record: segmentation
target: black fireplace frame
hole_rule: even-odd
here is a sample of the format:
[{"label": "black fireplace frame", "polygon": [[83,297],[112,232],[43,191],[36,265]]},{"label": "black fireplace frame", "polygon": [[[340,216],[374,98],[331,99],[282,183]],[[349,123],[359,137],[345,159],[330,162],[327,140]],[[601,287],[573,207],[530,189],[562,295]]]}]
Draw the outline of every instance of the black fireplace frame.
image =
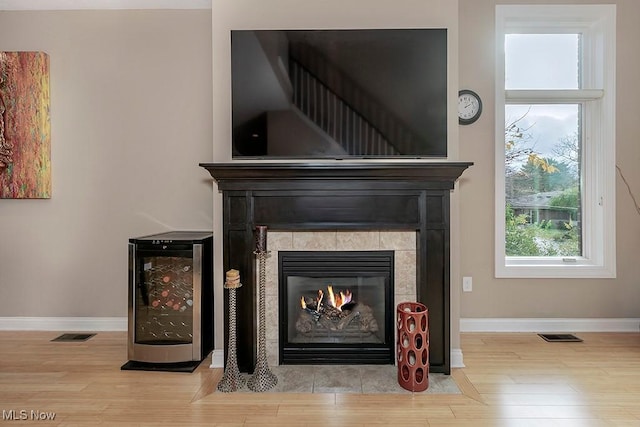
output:
[{"label": "black fireplace frame", "polygon": [[[279,305],[279,364],[393,364],[395,360],[394,327],[394,252],[385,250],[375,250],[373,251],[279,251],[278,256]],[[289,321],[286,301],[290,300],[288,293],[288,276],[300,276],[326,278],[335,277],[384,277],[384,318],[376,320],[384,322],[384,343],[379,344],[311,343],[298,344],[289,342],[288,333]]]},{"label": "black fireplace frame", "polygon": [[[271,230],[414,230],[417,234],[416,245],[416,293],[418,301],[428,306],[429,312],[430,349],[429,356],[431,372],[450,374],[450,193],[457,179],[473,162],[351,162],[335,161],[319,163],[266,163],[259,162],[201,163],[217,183],[218,190],[222,191],[223,211],[223,266],[225,271],[234,267],[240,271],[244,286],[237,290],[237,352],[238,366],[242,372],[253,372],[257,359],[257,294],[254,231],[256,225],[265,225]],[[228,324],[228,307],[225,306],[224,323]],[[221,282],[225,279],[223,271],[217,273]],[[225,331],[225,348],[229,337]]]}]

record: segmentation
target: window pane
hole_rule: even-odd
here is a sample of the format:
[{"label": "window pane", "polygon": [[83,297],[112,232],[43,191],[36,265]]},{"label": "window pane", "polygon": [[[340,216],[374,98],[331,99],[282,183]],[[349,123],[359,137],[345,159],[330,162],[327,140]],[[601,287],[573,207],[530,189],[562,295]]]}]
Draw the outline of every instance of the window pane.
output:
[{"label": "window pane", "polygon": [[505,38],[505,89],[580,89],[580,48],[580,36],[576,34],[507,34]]},{"label": "window pane", "polygon": [[581,161],[580,104],[505,105],[505,152],[506,256],[582,256]]}]

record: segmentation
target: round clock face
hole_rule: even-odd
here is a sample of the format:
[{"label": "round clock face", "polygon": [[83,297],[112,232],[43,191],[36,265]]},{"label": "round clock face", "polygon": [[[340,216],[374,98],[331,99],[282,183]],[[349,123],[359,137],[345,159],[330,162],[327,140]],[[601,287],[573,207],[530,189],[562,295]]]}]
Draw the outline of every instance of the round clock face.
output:
[{"label": "round clock face", "polygon": [[459,90],[458,107],[459,124],[470,124],[476,121],[480,116],[482,109],[482,103],[480,97],[474,92],[470,90]]}]

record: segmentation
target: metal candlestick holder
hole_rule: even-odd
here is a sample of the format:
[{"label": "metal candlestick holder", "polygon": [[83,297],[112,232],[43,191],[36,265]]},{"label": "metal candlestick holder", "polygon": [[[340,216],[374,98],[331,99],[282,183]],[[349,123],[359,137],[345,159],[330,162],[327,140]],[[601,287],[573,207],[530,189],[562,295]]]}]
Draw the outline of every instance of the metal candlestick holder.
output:
[{"label": "metal candlestick holder", "polygon": [[266,349],[266,336],[265,325],[266,321],[265,308],[266,279],[265,272],[266,257],[269,255],[270,251],[257,251],[253,253],[258,257],[259,265],[259,342],[256,366],[253,373],[247,382],[248,388],[255,392],[263,392],[269,390],[277,384],[277,377],[270,369],[268,365]]},{"label": "metal candlestick holder", "polygon": [[223,288],[228,289],[229,301],[228,339],[227,361],[223,376],[216,388],[222,392],[234,392],[244,385],[244,380],[240,374],[237,362],[237,348],[236,325],[236,312],[237,308],[236,299],[236,289],[243,285],[239,283],[234,285],[229,285],[226,281]]}]

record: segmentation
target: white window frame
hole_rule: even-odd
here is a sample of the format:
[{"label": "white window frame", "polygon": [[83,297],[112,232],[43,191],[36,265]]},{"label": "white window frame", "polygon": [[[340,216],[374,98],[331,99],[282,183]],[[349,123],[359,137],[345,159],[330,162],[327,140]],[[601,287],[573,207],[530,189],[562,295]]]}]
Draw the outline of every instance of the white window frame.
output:
[{"label": "white window frame", "polygon": [[[615,63],[616,5],[496,5],[496,112],[495,239],[495,275],[499,278],[612,278],[616,277],[615,176]],[[547,103],[581,103],[583,129],[582,188],[582,237],[583,257],[521,257],[505,256],[505,150],[504,130],[505,124],[505,104]],[[578,33],[582,34],[582,53],[583,63],[582,88],[575,90],[505,90],[505,35],[511,33]]]}]

